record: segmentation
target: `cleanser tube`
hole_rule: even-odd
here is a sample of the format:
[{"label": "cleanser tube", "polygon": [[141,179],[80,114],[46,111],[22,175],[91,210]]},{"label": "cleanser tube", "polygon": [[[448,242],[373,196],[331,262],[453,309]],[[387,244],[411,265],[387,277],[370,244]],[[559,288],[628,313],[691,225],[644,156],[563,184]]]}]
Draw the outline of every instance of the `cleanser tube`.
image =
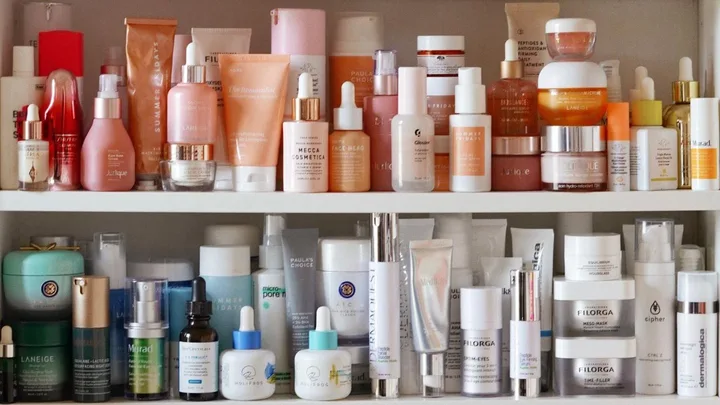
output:
[{"label": "cleanser tube", "polygon": [[401,346],[400,339],[400,301],[398,291],[400,287],[400,265],[398,257],[398,214],[384,213],[374,213],[372,217],[371,261],[369,267],[369,350],[370,374],[373,394],[377,398],[397,398],[401,366],[400,361]]}]

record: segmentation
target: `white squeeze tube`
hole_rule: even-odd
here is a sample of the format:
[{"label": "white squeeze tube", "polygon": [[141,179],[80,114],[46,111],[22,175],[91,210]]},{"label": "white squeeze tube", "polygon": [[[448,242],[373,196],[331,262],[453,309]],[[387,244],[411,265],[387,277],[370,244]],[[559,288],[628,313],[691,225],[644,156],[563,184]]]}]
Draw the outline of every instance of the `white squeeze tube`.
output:
[{"label": "white squeeze tube", "polygon": [[369,269],[369,354],[370,375],[372,388],[375,398],[397,398],[399,394],[399,380],[401,372],[400,313],[400,264],[398,256],[398,215],[393,213],[373,213],[372,218],[371,258]]}]

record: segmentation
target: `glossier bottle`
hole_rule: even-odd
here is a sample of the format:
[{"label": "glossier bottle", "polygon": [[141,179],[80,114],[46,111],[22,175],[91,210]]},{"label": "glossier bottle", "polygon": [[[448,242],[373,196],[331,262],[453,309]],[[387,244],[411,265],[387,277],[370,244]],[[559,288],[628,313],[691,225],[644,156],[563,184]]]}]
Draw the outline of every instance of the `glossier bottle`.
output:
[{"label": "glossier bottle", "polygon": [[393,118],[398,112],[398,71],[395,50],[376,50],[374,57],[375,65],[373,81],[374,96],[365,97],[363,111],[363,129],[370,137],[370,155],[371,191],[393,191],[392,182],[391,124]]},{"label": "glossier bottle", "polygon": [[77,83],[73,74],[66,70],[60,69],[54,71],[49,74],[46,81],[43,105],[41,109],[41,119],[44,124],[44,138],[50,142],[50,190],[57,191],[79,190],[81,186],[80,175],[80,156],[83,128],[83,117]]},{"label": "glossier bottle", "polygon": [[285,160],[283,166],[283,188],[284,192],[320,193],[328,191],[328,154],[329,132],[328,123],[320,121],[320,98],[312,97],[313,86],[312,77],[309,73],[302,73],[298,79],[299,87],[297,96],[293,101],[293,120],[283,122],[283,156]]},{"label": "glossier bottle", "polygon": [[116,88],[120,77],[112,73],[100,75],[98,96],[95,100],[95,118],[82,146],[80,175],[83,188],[92,191],[131,191],[135,182],[135,151],[130,137],[121,120],[121,101]]},{"label": "glossier bottle", "polygon": [[394,190],[398,192],[431,192],[435,188],[434,135],[434,121],[427,113],[426,68],[420,67],[402,67],[399,69],[398,114],[392,119],[392,185]]}]

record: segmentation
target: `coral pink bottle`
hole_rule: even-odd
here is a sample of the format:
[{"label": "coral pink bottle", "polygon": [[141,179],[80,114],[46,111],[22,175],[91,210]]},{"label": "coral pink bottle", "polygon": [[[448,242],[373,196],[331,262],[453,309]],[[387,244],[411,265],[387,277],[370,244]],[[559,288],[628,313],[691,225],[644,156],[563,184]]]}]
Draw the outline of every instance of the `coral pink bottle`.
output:
[{"label": "coral pink bottle", "polygon": [[80,175],[83,188],[92,191],[128,191],[133,188],[135,181],[135,151],[130,137],[122,122],[121,103],[117,89],[120,77],[114,74],[100,74],[98,96],[95,100],[94,109],[94,120],[82,146]]},{"label": "coral pink bottle", "polygon": [[393,191],[392,185],[391,132],[391,123],[394,116],[398,114],[398,73],[395,50],[379,50],[375,52],[374,91],[374,96],[365,97],[363,112],[363,127],[366,134],[370,136],[371,153],[370,157],[371,179],[371,191]]}]

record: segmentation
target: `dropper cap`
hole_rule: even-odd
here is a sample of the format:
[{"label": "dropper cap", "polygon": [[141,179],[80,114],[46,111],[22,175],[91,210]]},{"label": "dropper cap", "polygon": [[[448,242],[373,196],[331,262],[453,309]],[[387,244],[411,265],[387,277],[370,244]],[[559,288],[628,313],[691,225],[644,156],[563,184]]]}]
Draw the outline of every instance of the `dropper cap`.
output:
[{"label": "dropper cap", "polygon": [[306,72],[299,75],[298,84],[298,94],[296,98],[293,98],[292,111],[292,119],[296,121],[320,121],[320,98],[312,97],[313,88],[312,83],[312,78],[310,74]]},{"label": "dropper cap", "polygon": [[373,83],[374,95],[398,95],[398,75],[397,56],[395,50],[376,50],[374,56],[374,62],[375,60]]},{"label": "dropper cap", "polygon": [[362,109],[357,107],[355,103],[355,87],[353,83],[348,80],[341,85],[341,106],[334,109],[334,126],[336,130],[353,130],[362,131],[363,127],[362,122]]},{"label": "dropper cap", "polygon": [[182,69],[182,83],[191,83],[196,84],[201,83],[205,83],[206,75],[205,67],[200,60],[194,42],[192,42],[186,46],[186,62]]},{"label": "dropper cap", "polygon": [[640,95],[640,99],[632,102],[631,107],[632,126],[662,126],[662,102],[659,100],[655,100],[655,87],[653,78],[645,77],[642,82],[642,90]]},{"label": "dropper cap", "polygon": [[398,108],[398,114],[413,115],[427,114],[427,71],[425,67],[401,67],[399,71]]},{"label": "dropper cap", "polygon": [[42,127],[42,123],[39,118],[39,111],[38,106],[34,104],[30,104],[27,109],[26,119],[23,123],[23,127],[22,140],[42,140],[43,136]]},{"label": "dropper cap", "polygon": [[201,277],[196,277],[192,283],[192,300],[186,302],[186,316],[210,317],[212,314],[212,302],[207,300],[206,289],[206,281]]},{"label": "dropper cap", "polygon": [[679,62],[679,80],[672,83],[672,95],[673,103],[680,103],[685,104],[690,103],[691,99],[699,97],[699,82],[694,80],[693,79],[693,67],[691,58],[687,57],[682,57]]},{"label": "dropper cap", "polygon": [[521,79],[523,76],[523,63],[518,56],[518,44],[516,40],[508,39],[505,43],[505,60],[501,62],[501,79]]},{"label": "dropper cap", "polygon": [[12,328],[9,326],[3,326],[0,330],[0,358],[15,358],[14,345],[12,337]]},{"label": "dropper cap", "polygon": [[642,66],[637,66],[634,72],[634,86],[629,92],[629,98],[630,104],[641,99],[642,91],[642,83],[644,79],[648,77],[648,71],[646,67]]},{"label": "dropper cap", "polygon": [[338,339],[337,332],[331,328],[331,324],[330,311],[328,307],[322,306],[317,309],[316,316],[316,329],[309,331],[309,350],[336,350],[338,346]]},{"label": "dropper cap", "polygon": [[256,350],[261,348],[261,335],[260,331],[255,330],[254,323],[254,309],[250,306],[245,306],[241,308],[240,317],[240,326],[239,330],[233,332],[233,348],[236,350]]},{"label": "dropper cap", "polygon": [[486,114],[486,92],[485,87],[482,83],[482,72],[481,68],[475,67],[466,67],[458,69],[458,85],[455,86],[455,114]]}]

